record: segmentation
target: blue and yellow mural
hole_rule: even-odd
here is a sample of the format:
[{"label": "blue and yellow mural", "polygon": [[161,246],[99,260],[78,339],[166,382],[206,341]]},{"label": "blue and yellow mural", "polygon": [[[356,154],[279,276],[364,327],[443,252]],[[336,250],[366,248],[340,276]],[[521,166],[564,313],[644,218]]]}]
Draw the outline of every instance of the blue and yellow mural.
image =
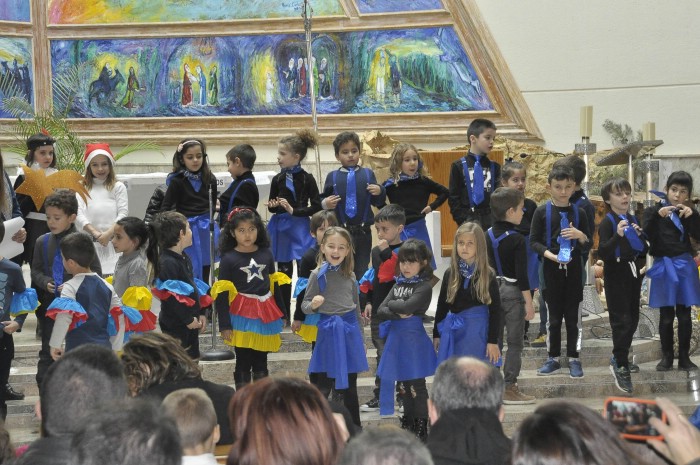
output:
[{"label": "blue and yellow mural", "polygon": [[373,13],[398,12],[435,10],[442,10],[443,6],[440,0],[357,0],[357,5],[360,12],[364,14]]},{"label": "blue and yellow mural", "polygon": [[[0,100],[11,97],[18,97],[23,99],[30,103],[33,103],[33,82],[31,38],[20,38],[0,37]],[[2,105],[0,105],[0,117],[5,118],[13,116],[2,109]]]},{"label": "blue and yellow mural", "polygon": [[[197,21],[297,17],[301,14],[302,1],[295,0],[128,0],[49,0],[49,24],[105,24],[171,22],[193,22]],[[314,16],[345,15],[344,11],[338,0],[313,0]]]},{"label": "blue and yellow mural", "polygon": [[312,80],[319,114],[474,111],[491,110],[492,105],[453,29],[445,27],[419,29],[316,34],[312,40],[313,57],[310,63],[306,58],[306,44],[302,35],[263,35],[226,37],[119,40],[75,40],[51,41],[52,71],[55,77],[71,73],[79,64],[84,63],[70,116],[79,118],[102,117],[139,117],[254,115],[289,115],[310,113]]},{"label": "blue and yellow mural", "polygon": [[0,0],[0,21],[7,21],[30,22],[30,0]]}]

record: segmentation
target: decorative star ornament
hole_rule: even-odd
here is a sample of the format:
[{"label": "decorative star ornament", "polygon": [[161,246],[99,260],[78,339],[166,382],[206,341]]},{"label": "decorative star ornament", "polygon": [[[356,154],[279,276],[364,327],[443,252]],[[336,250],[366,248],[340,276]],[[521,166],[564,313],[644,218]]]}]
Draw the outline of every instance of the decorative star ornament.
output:
[{"label": "decorative star ornament", "polygon": [[46,177],[44,170],[33,170],[23,164],[21,166],[23,170],[25,178],[24,182],[16,189],[16,193],[26,195],[32,198],[37,210],[40,210],[46,198],[53,193],[54,189],[64,188],[72,190],[77,193],[87,202],[87,197],[90,197],[88,192],[84,185],[84,178],[77,172],[73,170],[60,170]]},{"label": "decorative star ornament", "polygon": [[257,279],[263,280],[263,274],[262,276],[263,271],[267,266],[263,264],[257,264],[252,256],[249,265],[245,267],[239,268],[247,274],[247,283],[251,282],[255,278],[259,278]]}]

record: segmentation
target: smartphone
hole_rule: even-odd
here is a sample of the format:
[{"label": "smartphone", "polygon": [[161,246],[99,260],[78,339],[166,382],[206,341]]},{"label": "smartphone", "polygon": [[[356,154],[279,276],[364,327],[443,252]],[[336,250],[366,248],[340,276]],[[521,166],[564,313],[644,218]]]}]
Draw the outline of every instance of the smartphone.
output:
[{"label": "smartphone", "polygon": [[654,400],[632,398],[614,397],[610,397],[605,401],[604,408],[604,415],[616,428],[620,433],[623,438],[627,439],[643,441],[649,439],[663,439],[662,435],[655,429],[649,425],[649,419],[653,417],[659,418],[662,422],[667,422],[666,415],[657,404]]}]

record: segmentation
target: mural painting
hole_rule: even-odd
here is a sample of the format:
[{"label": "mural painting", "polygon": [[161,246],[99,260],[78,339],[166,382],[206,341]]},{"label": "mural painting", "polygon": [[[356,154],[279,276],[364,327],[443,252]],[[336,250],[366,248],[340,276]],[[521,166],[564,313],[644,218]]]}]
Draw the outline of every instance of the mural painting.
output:
[{"label": "mural painting", "polygon": [[30,0],[2,0],[0,3],[0,21],[7,21],[30,22]]},{"label": "mural painting", "polygon": [[357,0],[357,5],[361,14],[373,13],[398,12],[437,10],[442,10],[443,6],[440,0],[413,0],[409,1],[403,0]]},{"label": "mural painting", "polygon": [[[129,23],[182,22],[263,18],[282,18],[300,16],[302,2],[294,0],[271,1],[267,0],[49,0],[49,24],[106,24]],[[313,0],[314,16],[345,15],[341,6],[339,0]]]},{"label": "mural painting", "polygon": [[266,35],[226,37],[119,40],[78,40],[52,41],[52,70],[54,78],[70,74],[80,65],[79,82],[74,86],[76,94],[70,117],[139,117],[254,115],[289,115],[310,113],[312,76],[319,114],[472,111],[491,110],[492,105],[453,29],[439,28],[318,34],[312,40],[313,59],[306,58],[306,45],[302,35]]},{"label": "mural painting", "polygon": [[[18,38],[0,37],[0,100],[12,97],[18,97],[29,103],[33,103],[33,83],[31,38]],[[0,104],[0,117],[5,118],[12,116],[3,109]]]}]

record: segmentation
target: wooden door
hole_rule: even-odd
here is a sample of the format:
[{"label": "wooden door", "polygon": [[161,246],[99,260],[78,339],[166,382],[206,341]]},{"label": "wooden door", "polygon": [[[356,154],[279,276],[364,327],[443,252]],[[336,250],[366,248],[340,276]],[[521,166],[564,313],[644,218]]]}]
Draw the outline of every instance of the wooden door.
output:
[{"label": "wooden door", "polygon": [[[449,186],[450,167],[453,162],[467,154],[467,150],[456,150],[452,151],[421,151],[420,154],[433,180],[445,186]],[[451,255],[453,241],[457,226],[453,219],[446,201],[438,210],[441,214],[442,257]],[[504,160],[504,151],[492,151],[489,155],[490,159],[502,165]]]}]

